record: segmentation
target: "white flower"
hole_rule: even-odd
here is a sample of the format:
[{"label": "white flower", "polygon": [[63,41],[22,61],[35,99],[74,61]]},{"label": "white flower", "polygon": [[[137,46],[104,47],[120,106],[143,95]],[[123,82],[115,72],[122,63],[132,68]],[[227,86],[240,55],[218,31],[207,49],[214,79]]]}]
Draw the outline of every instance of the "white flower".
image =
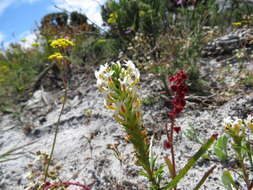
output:
[{"label": "white flower", "polygon": [[107,63],[104,65],[100,65],[100,69],[97,71],[95,71],[95,75],[98,80],[104,72],[105,73],[108,68],[108,64]]},{"label": "white flower", "polygon": [[224,126],[232,124],[233,122],[230,117],[226,117],[228,118],[223,119],[223,123],[222,123]]},{"label": "white flower", "polygon": [[108,79],[110,77],[113,75],[114,71],[110,71],[106,73],[104,73],[104,77]]},{"label": "white flower", "polygon": [[248,124],[253,123],[253,116],[252,115],[248,115],[247,120],[246,118],[245,122],[247,126]]},{"label": "white flower", "polygon": [[97,81],[97,86],[100,87],[105,81],[102,79],[98,78]]},{"label": "white flower", "polygon": [[98,88],[102,91],[108,91],[112,81],[113,80],[109,80],[116,71],[116,76],[120,76],[116,79],[120,82],[121,86],[121,90],[127,89],[130,90],[139,82],[140,73],[138,69],[135,66],[132,61],[128,60],[129,61],[125,61],[124,66],[123,68],[120,61],[110,63],[110,67],[107,63],[105,65],[101,65],[99,70],[94,72],[97,79],[97,84]]},{"label": "white flower", "polygon": [[32,172],[31,171],[29,172],[25,175],[25,179],[31,180],[34,176]]},{"label": "white flower", "polygon": [[237,124],[242,125],[243,122],[241,118],[240,120],[238,117],[235,117],[235,118],[232,125],[233,125],[233,126]]},{"label": "white flower", "polygon": [[125,62],[125,66],[130,69],[133,70],[137,69],[136,68],[132,61],[130,60],[126,61]]}]

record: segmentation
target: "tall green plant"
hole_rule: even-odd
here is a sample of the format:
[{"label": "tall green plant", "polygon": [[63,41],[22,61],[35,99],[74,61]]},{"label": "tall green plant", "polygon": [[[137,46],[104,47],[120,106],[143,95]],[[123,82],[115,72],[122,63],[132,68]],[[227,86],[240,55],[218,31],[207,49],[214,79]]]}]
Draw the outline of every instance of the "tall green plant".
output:
[{"label": "tall green plant", "polygon": [[[173,102],[174,108],[169,114],[171,122],[170,129],[170,133],[166,124],[166,129],[167,139],[164,143],[164,147],[165,147],[171,150],[171,156],[166,156],[164,159],[170,173],[171,181],[167,183],[163,184],[161,182],[164,175],[163,166],[158,167],[155,161],[159,158],[152,155],[151,146],[147,133],[143,125],[141,110],[141,100],[137,90],[136,86],[139,81],[140,74],[138,70],[132,62],[133,61],[126,61],[123,65],[120,62],[102,65],[101,65],[100,70],[95,72],[98,89],[103,92],[105,99],[105,107],[114,111],[114,118],[124,129],[128,136],[128,139],[133,146],[135,151],[135,156],[137,160],[137,165],[141,166],[143,170],[140,174],[146,177],[150,183],[150,189],[155,190],[162,190],[177,189],[177,185],[185,176],[197,161],[210,147],[214,142],[216,138],[215,134],[204,143],[201,147],[193,156],[182,169],[178,172],[176,167],[174,146],[173,145],[173,131],[179,132],[180,128],[175,126],[175,118],[183,109],[185,104],[184,97],[187,91],[187,87],[184,82],[186,78],[186,73],[183,71],[178,72],[178,74],[170,79],[170,81],[175,83],[171,85],[171,89],[176,93],[175,97],[172,102]],[[206,173],[194,189],[197,190],[204,182],[213,170],[215,166],[208,171]]]}]

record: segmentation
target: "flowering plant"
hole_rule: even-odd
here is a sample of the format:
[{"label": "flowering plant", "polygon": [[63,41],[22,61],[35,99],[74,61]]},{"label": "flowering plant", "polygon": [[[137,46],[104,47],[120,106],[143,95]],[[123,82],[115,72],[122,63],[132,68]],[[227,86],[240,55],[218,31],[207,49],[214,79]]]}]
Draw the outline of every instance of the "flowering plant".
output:
[{"label": "flowering plant", "polygon": [[224,130],[230,141],[229,141],[233,151],[234,151],[236,159],[236,161],[238,164],[238,169],[228,169],[231,170],[230,171],[226,171],[223,173],[222,179],[224,186],[228,189],[232,189],[233,186],[236,189],[242,189],[240,188],[244,186],[239,182],[234,180],[230,173],[230,172],[231,171],[244,181],[248,190],[251,190],[253,187],[253,182],[251,179],[250,174],[253,168],[253,158],[252,145],[250,137],[250,133],[251,135],[253,131],[253,117],[250,115],[244,120],[237,118],[237,117],[233,119],[229,118],[224,119],[223,126],[224,124]]},{"label": "flowering plant", "polygon": [[106,21],[110,24],[115,24],[116,23],[118,18],[118,14],[116,13],[111,13],[109,16],[108,20]]},{"label": "flowering plant", "polygon": [[61,53],[57,52],[53,54],[48,57],[48,59],[53,60],[62,60],[63,59],[63,55]]},{"label": "flowering plant", "polygon": [[[183,71],[179,71],[176,76],[170,78],[170,82],[173,82],[171,88],[175,93],[175,97],[172,102],[173,106],[173,110],[168,114],[171,121],[171,129],[169,134],[168,128],[166,126],[167,140],[165,143],[165,147],[171,149],[171,153],[172,159],[165,157],[165,162],[167,165],[171,175],[172,180],[166,184],[161,184],[161,180],[164,174],[163,170],[164,166],[157,167],[156,164],[157,157],[153,158],[151,151],[151,143],[150,142],[143,124],[141,110],[141,100],[136,88],[137,83],[139,82],[140,74],[138,70],[135,66],[132,61],[125,61],[122,63],[119,61],[109,64],[101,65],[99,70],[95,72],[95,77],[96,75],[98,89],[104,94],[105,102],[105,107],[114,111],[114,118],[125,130],[128,136],[128,140],[133,144],[138,165],[142,167],[144,171],[140,173],[148,179],[153,190],[165,190],[174,188],[176,190],[177,183],[186,175],[189,170],[196,162],[208,149],[214,142],[217,136],[213,135],[198,151],[177,174],[174,154],[173,141],[173,131],[179,133],[180,128],[174,126],[175,119],[178,114],[181,113],[185,105],[185,96],[188,91],[185,81],[187,77],[187,73]],[[197,190],[204,182],[216,166],[213,166],[203,177],[195,188]]]},{"label": "flowering plant", "polygon": [[[38,158],[35,163],[29,164],[31,171],[27,177],[30,182],[26,187],[26,190],[40,190],[61,189],[65,189],[71,186],[76,186],[81,187],[85,190],[90,190],[89,187],[80,183],[72,182],[64,182],[60,180],[59,175],[59,170],[62,168],[58,166],[52,166],[53,155],[55,148],[57,136],[59,128],[59,124],[61,119],[62,113],[63,113],[67,98],[67,89],[66,70],[70,61],[66,55],[66,49],[74,45],[74,43],[66,39],[60,39],[52,41],[50,45],[54,48],[58,48],[58,52],[54,53],[47,58],[58,63],[62,76],[63,83],[64,87],[64,91],[63,102],[59,116],[56,125],[52,146],[50,154],[38,152]],[[44,171],[40,171],[43,167]]]},{"label": "flowering plant", "polygon": [[65,49],[69,47],[74,46],[74,43],[71,41],[67,39],[61,38],[51,41],[50,46],[52,46],[54,48],[60,48]]},{"label": "flowering plant", "polygon": [[41,168],[45,168],[49,160],[49,156],[46,152],[42,152],[38,151],[36,154],[37,156],[35,160],[31,163],[28,164],[28,168],[29,167],[31,171],[26,175],[26,179],[30,182],[25,186],[25,190],[48,190],[55,189],[53,190],[60,189],[65,189],[70,186],[74,186],[83,187],[81,188],[85,190],[89,190],[91,189],[87,186],[76,182],[66,182],[62,181],[59,177],[60,171],[61,173],[62,166],[58,164],[52,164],[52,168],[48,172],[48,177],[50,181],[44,182],[43,181],[44,174],[41,170]]}]

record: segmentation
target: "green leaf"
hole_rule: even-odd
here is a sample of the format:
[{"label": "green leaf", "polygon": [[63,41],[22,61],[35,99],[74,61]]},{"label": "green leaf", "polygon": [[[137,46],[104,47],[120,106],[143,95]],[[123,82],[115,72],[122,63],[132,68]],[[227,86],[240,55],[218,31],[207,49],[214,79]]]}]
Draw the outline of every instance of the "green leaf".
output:
[{"label": "green leaf", "polygon": [[227,149],[228,137],[224,135],[225,136],[223,136],[219,138],[218,139],[214,146],[214,152],[220,161],[224,161],[227,160],[228,156],[227,155]]},{"label": "green leaf", "polygon": [[229,171],[225,171],[224,173],[223,171],[222,180],[222,181],[224,185],[227,190],[233,190],[232,186],[233,186],[237,189],[239,188],[237,184],[235,182]]},{"label": "green leaf", "polygon": [[143,171],[141,171],[140,170],[139,175],[144,176],[144,177],[149,178],[149,175]]},{"label": "green leaf", "polygon": [[168,167],[170,173],[173,179],[175,176],[174,169],[173,165],[171,161],[168,157],[164,157],[165,162]]},{"label": "green leaf", "polygon": [[183,177],[187,174],[190,169],[197,161],[203,154],[205,154],[208,149],[209,149],[216,139],[215,135],[213,135],[213,136],[209,138],[207,142],[201,146],[197,153],[195,153],[193,157],[189,159],[189,160],[185,166],[184,167],[173,180],[170,181],[167,185],[162,188],[164,190],[170,189],[176,186]]},{"label": "green leaf", "polygon": [[201,144],[202,144],[202,141],[199,137],[198,132],[195,126],[191,123],[189,123],[189,128],[184,129],[183,132],[186,137],[191,141]]},{"label": "green leaf", "polygon": [[248,158],[251,166],[251,170],[253,168],[253,164],[252,155],[251,147],[249,142],[246,143],[247,150],[250,150],[247,152]]}]

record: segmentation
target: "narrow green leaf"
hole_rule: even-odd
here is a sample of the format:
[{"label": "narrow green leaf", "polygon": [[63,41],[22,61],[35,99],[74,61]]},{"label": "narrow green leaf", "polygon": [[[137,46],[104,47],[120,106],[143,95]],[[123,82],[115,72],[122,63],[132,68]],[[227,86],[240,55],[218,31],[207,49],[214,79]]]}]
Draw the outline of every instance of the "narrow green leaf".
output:
[{"label": "narrow green leaf", "polygon": [[178,183],[187,173],[190,169],[197,161],[210,147],[214,142],[216,139],[215,135],[213,135],[213,136],[209,138],[207,142],[201,146],[197,153],[195,153],[193,157],[189,159],[189,160],[186,165],[185,165],[183,169],[181,169],[177,176],[172,180],[165,186],[164,185],[163,190],[171,189],[171,188],[175,187]]},{"label": "narrow green leaf", "polygon": [[176,177],[175,176],[174,169],[172,168],[174,168],[172,163],[170,159],[168,157],[164,157],[165,162],[168,167],[170,173],[172,178]]},{"label": "narrow green leaf", "polygon": [[252,154],[251,147],[249,142],[246,143],[247,150],[249,150],[247,153],[248,157],[251,167],[251,169],[253,169],[253,165]]},{"label": "narrow green leaf", "polygon": [[202,186],[208,177],[213,171],[217,166],[215,165],[207,171],[203,176],[202,178],[193,190],[198,190],[201,186],[201,184]]},{"label": "narrow green leaf", "polygon": [[149,175],[142,171],[141,172],[140,170],[139,175],[143,176],[147,178],[149,178]]},{"label": "narrow green leaf", "polygon": [[12,158],[7,158],[5,157],[10,157],[15,155],[24,154],[21,152],[16,152],[19,151],[23,148],[32,144],[36,142],[37,141],[35,141],[15,148],[13,148],[1,154],[0,155],[0,162],[6,162],[6,161],[18,159],[20,157]]},{"label": "narrow green leaf", "polygon": [[21,157],[14,157],[16,158],[11,158],[0,160],[0,163],[7,162],[12,160],[16,160],[20,158]]}]

